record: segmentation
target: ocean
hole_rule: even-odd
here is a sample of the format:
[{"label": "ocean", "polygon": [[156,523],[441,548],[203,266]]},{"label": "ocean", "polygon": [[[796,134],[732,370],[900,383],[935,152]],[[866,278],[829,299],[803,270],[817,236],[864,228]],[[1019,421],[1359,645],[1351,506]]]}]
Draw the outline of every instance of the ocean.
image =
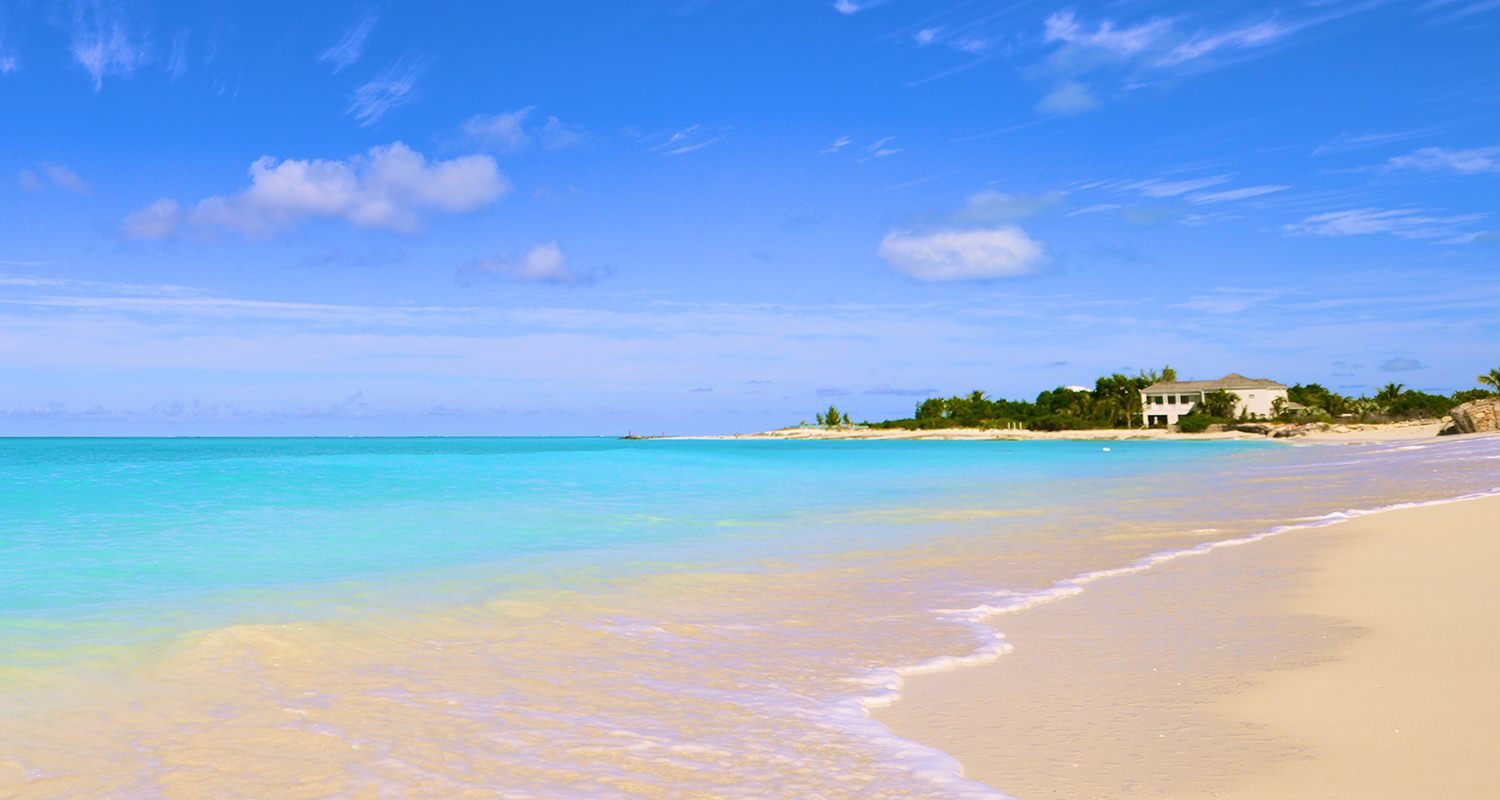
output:
[{"label": "ocean", "polygon": [[993,798],[1004,791],[964,780],[950,757],[895,736],[868,717],[869,708],[896,701],[904,674],[963,667],[1005,657],[1004,617],[1181,556],[1406,503],[1433,502],[1500,489],[1500,440],[1486,438],[1366,445],[1296,446],[1267,442],[622,441],[590,438],[0,439],[0,797]]}]

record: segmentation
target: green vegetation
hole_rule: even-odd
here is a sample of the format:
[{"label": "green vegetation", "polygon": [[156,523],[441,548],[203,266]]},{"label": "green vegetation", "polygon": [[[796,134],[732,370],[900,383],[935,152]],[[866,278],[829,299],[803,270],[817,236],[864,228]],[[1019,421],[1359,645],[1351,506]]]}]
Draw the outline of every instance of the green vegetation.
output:
[{"label": "green vegetation", "polygon": [[[1170,365],[1159,371],[1144,371],[1134,376],[1117,373],[1097,379],[1092,389],[1077,390],[1064,387],[1043,391],[1032,401],[993,398],[981,390],[947,398],[932,397],[919,402],[912,417],[865,424],[871,427],[907,429],[976,428],[996,429],[1019,428],[1041,431],[1138,427],[1142,425],[1141,391],[1154,382],[1179,379]],[[1290,385],[1287,401],[1275,404],[1274,419],[1283,422],[1383,422],[1444,417],[1456,405],[1500,392],[1500,367],[1478,377],[1478,383],[1488,389],[1469,389],[1449,395],[1426,393],[1391,382],[1372,396],[1348,397],[1316,383]],[[1230,392],[1218,391],[1206,394],[1201,407],[1179,420],[1179,430],[1196,433],[1216,424],[1236,423],[1236,399]],[[818,424],[836,426],[853,424],[848,415],[831,406],[827,413],[818,415]]]},{"label": "green vegetation", "polygon": [[831,404],[827,412],[818,414],[816,418],[817,424],[821,426],[836,427],[851,425],[854,424],[848,415],[843,413],[834,405]]},{"label": "green vegetation", "polygon": [[1487,373],[1477,377],[1477,382],[1482,386],[1489,386],[1492,394],[1500,394],[1500,368],[1494,368]]},{"label": "green vegetation", "polygon": [[1177,425],[1179,431],[1185,433],[1202,433],[1214,424],[1228,424],[1234,421],[1229,419],[1195,412],[1179,418]]},{"label": "green vegetation", "polygon": [[1077,391],[1062,387],[1041,392],[1034,401],[994,399],[977,390],[965,395],[948,398],[929,398],[918,404],[913,417],[872,423],[871,428],[931,429],[960,427],[993,428],[1023,427],[1033,430],[1056,430],[1135,427],[1141,424],[1140,391],[1159,380],[1177,380],[1176,373],[1170,366],[1158,371],[1145,371],[1135,376],[1115,374],[1099,378],[1092,390]]}]

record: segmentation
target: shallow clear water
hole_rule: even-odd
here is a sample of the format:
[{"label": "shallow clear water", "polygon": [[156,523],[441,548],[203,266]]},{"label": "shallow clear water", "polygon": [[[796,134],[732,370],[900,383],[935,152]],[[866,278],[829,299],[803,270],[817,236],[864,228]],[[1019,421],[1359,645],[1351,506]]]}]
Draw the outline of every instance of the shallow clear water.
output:
[{"label": "shallow clear water", "polygon": [[1068,581],[1157,553],[1240,536],[1332,512],[1456,496],[1500,486],[1500,441],[1488,439],[1377,446],[1304,447],[1228,442],[817,442],[554,439],[0,439],[0,794],[33,797],[101,796],[913,797],[996,796],[992,789],[964,782],[944,756],[896,739],[867,719],[864,707],[889,700],[901,667],[940,668],[999,656],[1006,646],[979,608],[1008,610],[1081,588]]}]

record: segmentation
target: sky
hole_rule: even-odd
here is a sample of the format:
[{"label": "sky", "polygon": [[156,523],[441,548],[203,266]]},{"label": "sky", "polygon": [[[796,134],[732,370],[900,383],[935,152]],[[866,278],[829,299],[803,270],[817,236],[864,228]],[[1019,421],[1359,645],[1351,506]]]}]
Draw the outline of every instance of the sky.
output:
[{"label": "sky", "polygon": [[1238,373],[1367,394],[1390,382],[1436,392],[1469,388],[1500,356],[1500,3],[1496,0],[1074,3],[907,0],[327,3],[4,0],[0,19],[0,435],[723,433],[798,423],[834,402],[857,420],[907,416],[922,397],[981,389],[1002,398],[1170,364],[1186,379]]}]

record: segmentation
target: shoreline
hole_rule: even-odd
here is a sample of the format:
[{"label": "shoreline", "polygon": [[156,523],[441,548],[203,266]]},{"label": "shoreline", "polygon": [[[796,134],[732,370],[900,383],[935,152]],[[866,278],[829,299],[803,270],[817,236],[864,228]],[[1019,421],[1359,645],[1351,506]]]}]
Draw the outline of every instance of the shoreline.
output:
[{"label": "shoreline", "polygon": [[[1437,439],[1443,423],[1434,419],[1397,423],[1333,425],[1327,430],[1311,430],[1291,437],[1275,438],[1262,434],[1233,431],[1192,433],[1181,433],[1160,429],[1090,429],[1059,431],[1037,431],[1004,429],[948,428],[923,430],[901,429],[793,427],[755,433],[667,438],[709,440],[838,441],[1184,441],[1267,441],[1283,443],[1356,444]],[[1487,434],[1467,434],[1465,438]]]},{"label": "shoreline", "polygon": [[[1413,796],[1480,796],[1500,778],[1500,768],[1487,766],[1489,721],[1500,715],[1500,689],[1488,678],[1500,669],[1500,639],[1490,617],[1500,598],[1486,565],[1500,557],[1500,537],[1489,536],[1488,521],[1500,516],[1500,496],[1485,494],[1368,511],[1330,523],[1310,523],[1209,545],[1208,550],[1255,541],[1228,558],[1198,559],[1169,555],[1125,580],[1094,583],[1066,603],[1043,603],[998,624],[1008,653],[979,667],[940,672],[910,671],[896,702],[871,711],[897,735],[949,754],[964,766],[964,777],[1028,799],[1093,797],[1236,798],[1401,798]],[[1449,593],[1455,584],[1472,589],[1457,605]]]}]

